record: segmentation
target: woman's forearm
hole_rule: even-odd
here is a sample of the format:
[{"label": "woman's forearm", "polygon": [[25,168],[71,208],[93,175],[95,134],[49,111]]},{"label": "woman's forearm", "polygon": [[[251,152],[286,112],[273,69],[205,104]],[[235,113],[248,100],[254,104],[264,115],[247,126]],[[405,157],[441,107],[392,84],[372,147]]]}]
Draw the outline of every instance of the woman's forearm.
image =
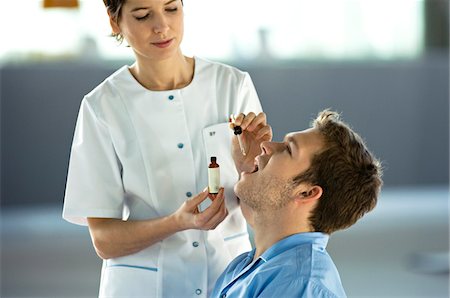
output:
[{"label": "woman's forearm", "polygon": [[178,232],[189,229],[208,230],[213,229],[225,219],[227,212],[224,200],[224,190],[222,187],[219,192],[209,207],[200,213],[197,206],[209,197],[207,189],[194,197],[185,201],[176,212],[171,215],[154,219],[142,220],[134,220],[124,221],[119,219],[105,218],[88,218],[88,223],[91,236],[97,254],[103,259],[115,258],[135,253],[164,239]]},{"label": "woman's forearm", "polygon": [[94,246],[97,253],[102,259],[107,259],[119,257],[135,253],[164,239],[184,229],[178,222],[175,215],[147,220],[136,220],[124,221],[119,219],[103,218],[88,218],[89,229]]}]

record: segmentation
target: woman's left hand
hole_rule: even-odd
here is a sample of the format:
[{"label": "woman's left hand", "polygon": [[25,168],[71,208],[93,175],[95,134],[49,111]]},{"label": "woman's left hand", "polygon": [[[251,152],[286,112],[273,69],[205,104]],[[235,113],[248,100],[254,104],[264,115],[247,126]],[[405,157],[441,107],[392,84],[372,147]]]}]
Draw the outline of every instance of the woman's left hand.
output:
[{"label": "woman's left hand", "polygon": [[232,139],[232,155],[237,169],[239,173],[243,172],[251,172],[254,168],[254,158],[261,153],[260,144],[265,141],[272,141],[272,130],[271,126],[267,124],[266,114],[262,112],[257,115],[251,112],[246,115],[241,112],[230,126],[232,127],[237,126],[241,126],[242,132],[240,136],[245,150],[245,156],[241,151],[237,135]]}]

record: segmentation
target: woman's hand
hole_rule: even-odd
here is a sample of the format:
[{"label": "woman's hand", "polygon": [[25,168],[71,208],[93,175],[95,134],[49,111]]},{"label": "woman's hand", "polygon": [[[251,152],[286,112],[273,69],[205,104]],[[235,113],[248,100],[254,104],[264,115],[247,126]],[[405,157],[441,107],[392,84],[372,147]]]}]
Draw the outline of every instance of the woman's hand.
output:
[{"label": "woman's hand", "polygon": [[266,114],[261,112],[257,115],[252,112],[246,115],[242,113],[237,116],[234,121],[234,126],[241,126],[242,132],[241,136],[245,151],[245,156],[241,151],[237,136],[233,138],[232,145],[232,155],[237,169],[240,174],[242,171],[251,172],[254,168],[254,158],[261,153],[260,144],[265,141],[272,141],[272,130],[271,126],[267,124]]},{"label": "woman's hand", "polygon": [[[222,187],[217,195],[208,194],[207,190],[199,194],[195,197],[184,202],[182,206],[174,213],[168,216],[153,219],[143,220],[131,220],[123,221],[122,219],[108,218],[88,218],[89,229],[97,254],[103,259],[115,258],[135,253],[164,239],[178,232],[188,229],[195,229],[208,230],[213,229],[219,225],[228,214],[225,207],[224,196],[224,190]],[[199,212],[198,205],[209,196],[213,200],[212,204],[203,212]]]},{"label": "woman's hand", "polygon": [[[193,198],[186,200],[178,210],[173,214],[181,230],[191,229],[206,230],[213,230],[225,219],[228,214],[225,204],[224,192],[224,188],[221,187],[217,195],[209,194],[207,189],[206,189]],[[208,208],[201,212],[199,211],[198,206],[209,197],[212,201],[211,205]]]}]

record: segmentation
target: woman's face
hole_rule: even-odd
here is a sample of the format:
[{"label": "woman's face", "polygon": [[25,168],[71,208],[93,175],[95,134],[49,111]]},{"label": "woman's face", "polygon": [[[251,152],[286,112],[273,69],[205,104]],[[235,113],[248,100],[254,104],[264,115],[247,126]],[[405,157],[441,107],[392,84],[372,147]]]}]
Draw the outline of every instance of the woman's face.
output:
[{"label": "woman's face", "polygon": [[184,25],[183,7],[180,0],[127,0],[122,8],[118,23],[112,18],[110,18],[113,33],[120,33],[134,51],[138,59],[141,58],[145,60],[163,60],[171,57],[177,53],[183,37]]}]

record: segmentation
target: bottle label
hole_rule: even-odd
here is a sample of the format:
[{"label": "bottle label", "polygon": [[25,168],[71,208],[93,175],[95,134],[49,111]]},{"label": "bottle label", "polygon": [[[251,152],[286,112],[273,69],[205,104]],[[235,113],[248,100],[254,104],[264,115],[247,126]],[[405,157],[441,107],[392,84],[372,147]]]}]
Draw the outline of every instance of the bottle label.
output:
[{"label": "bottle label", "polygon": [[208,168],[208,187],[209,193],[216,194],[219,192],[220,186],[220,171],[218,167],[216,168]]}]

